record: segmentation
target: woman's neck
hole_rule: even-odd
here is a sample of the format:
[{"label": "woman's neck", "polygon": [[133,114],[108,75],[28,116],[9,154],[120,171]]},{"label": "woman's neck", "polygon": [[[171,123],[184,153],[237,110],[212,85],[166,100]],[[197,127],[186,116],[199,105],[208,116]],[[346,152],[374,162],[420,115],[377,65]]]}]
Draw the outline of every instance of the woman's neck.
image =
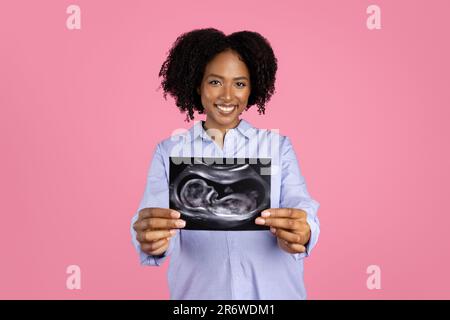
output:
[{"label": "woman's neck", "polygon": [[227,131],[230,129],[236,128],[239,124],[241,120],[238,119],[236,124],[234,126],[226,127],[218,127],[213,124],[209,123],[207,122],[209,121],[202,121],[202,124],[203,128],[212,139],[215,142],[222,148],[224,141],[225,136]]}]

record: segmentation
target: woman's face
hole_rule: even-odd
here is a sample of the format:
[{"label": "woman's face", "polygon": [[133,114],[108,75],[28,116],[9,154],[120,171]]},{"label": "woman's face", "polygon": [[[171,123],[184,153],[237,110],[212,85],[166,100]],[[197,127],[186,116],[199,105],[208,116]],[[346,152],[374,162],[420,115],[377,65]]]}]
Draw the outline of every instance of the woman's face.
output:
[{"label": "woman's face", "polygon": [[240,60],[236,52],[228,50],[215,56],[213,60],[207,64],[201,85],[197,90],[201,97],[201,101],[207,116],[205,125],[208,129],[211,128],[222,130],[236,127],[239,122],[239,116],[243,111],[247,105],[250,92],[250,77],[248,69],[244,62]]}]

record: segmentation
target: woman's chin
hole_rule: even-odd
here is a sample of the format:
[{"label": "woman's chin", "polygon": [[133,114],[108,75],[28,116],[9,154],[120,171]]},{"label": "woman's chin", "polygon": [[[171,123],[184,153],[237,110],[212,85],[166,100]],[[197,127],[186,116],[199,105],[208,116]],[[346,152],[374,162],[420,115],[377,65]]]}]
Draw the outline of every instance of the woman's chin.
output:
[{"label": "woman's chin", "polygon": [[223,126],[229,126],[235,124],[239,121],[239,116],[238,114],[233,112],[233,115],[228,115],[214,114],[213,118],[212,120],[216,123]]}]

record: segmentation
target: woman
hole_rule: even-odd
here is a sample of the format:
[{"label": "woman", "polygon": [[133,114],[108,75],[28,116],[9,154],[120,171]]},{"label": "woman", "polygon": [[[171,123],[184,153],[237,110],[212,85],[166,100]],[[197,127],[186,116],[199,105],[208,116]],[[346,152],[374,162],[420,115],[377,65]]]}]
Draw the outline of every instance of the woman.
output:
[{"label": "woman", "polygon": [[[227,36],[215,29],[200,29],[183,34],[177,39],[160,71],[165,99],[167,93],[173,96],[180,111],[187,113],[187,121],[194,119],[194,111],[206,115],[206,121],[198,122],[186,133],[165,140],[158,144],[151,164],[145,192],[138,210],[132,220],[132,235],[134,244],[144,265],[159,265],[171,255],[168,278],[172,299],[306,299],[306,292],[303,281],[303,258],[308,256],[317,242],[320,230],[317,215],[319,203],[310,197],[289,138],[266,130],[257,129],[239,116],[255,104],[260,114],[264,114],[265,106],[274,92],[277,61],[269,42],[257,32],[241,31]],[[186,224],[180,217],[180,213],[169,208],[169,158],[180,145],[194,151],[194,156],[205,156],[205,150],[213,150],[218,157],[235,157],[247,149],[246,158],[267,157],[272,160],[271,185],[271,208],[262,212],[254,223],[270,227],[270,231],[213,231],[183,230]],[[263,145],[269,145],[268,151],[261,151]]]}]

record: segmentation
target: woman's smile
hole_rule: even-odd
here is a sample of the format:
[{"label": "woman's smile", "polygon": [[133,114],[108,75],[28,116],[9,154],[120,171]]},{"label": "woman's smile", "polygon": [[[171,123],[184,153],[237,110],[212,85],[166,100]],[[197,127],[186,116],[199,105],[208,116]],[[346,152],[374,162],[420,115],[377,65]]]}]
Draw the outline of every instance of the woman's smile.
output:
[{"label": "woman's smile", "polygon": [[237,105],[223,105],[225,104],[219,105],[215,104],[215,106],[218,110],[220,114],[226,116],[230,115],[237,109]]}]

